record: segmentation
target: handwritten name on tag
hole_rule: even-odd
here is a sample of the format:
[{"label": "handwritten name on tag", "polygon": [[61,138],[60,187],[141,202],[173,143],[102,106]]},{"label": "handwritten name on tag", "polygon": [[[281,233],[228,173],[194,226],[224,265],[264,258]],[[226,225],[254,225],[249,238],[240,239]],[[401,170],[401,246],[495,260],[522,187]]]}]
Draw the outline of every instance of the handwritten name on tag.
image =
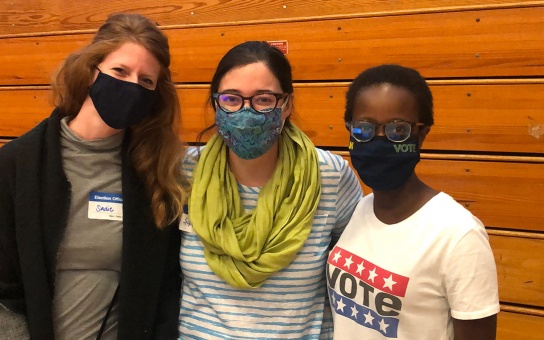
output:
[{"label": "handwritten name on tag", "polygon": [[118,194],[110,193],[98,192],[94,191],[89,194],[88,217],[90,219],[108,220],[117,221],[123,221],[123,200],[122,195]]},{"label": "handwritten name on tag", "polygon": [[186,232],[192,233],[193,231],[192,225],[189,219],[189,218],[188,214],[184,213],[183,213],[180,220],[179,229]]}]

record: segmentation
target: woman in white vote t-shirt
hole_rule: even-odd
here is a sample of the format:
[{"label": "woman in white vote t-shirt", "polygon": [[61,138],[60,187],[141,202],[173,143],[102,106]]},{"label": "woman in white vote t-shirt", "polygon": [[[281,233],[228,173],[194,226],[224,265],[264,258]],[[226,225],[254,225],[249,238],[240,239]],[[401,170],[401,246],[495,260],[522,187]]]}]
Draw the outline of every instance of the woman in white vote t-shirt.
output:
[{"label": "woman in white vote t-shirt", "polygon": [[349,87],[346,97],[345,121],[350,134],[350,153],[352,164],[362,181],[374,191],[361,200],[342,236],[329,255],[327,273],[330,300],[334,318],[334,339],[341,339],[465,340],[495,340],[497,314],[499,309],[496,267],[484,226],[479,220],[447,194],[431,188],[418,178],[414,169],[420,158],[420,148],[433,123],[433,101],[431,92],[425,80],[417,71],[398,65],[381,65],[362,72]]}]

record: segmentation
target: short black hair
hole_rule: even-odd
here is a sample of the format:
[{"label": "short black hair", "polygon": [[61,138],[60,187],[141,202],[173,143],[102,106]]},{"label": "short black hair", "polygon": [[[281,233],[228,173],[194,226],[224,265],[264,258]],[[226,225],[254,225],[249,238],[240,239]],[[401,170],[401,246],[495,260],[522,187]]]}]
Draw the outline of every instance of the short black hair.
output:
[{"label": "short black hair", "polygon": [[427,126],[431,126],[434,124],[433,109],[433,99],[431,91],[427,83],[420,73],[414,69],[394,64],[384,64],[367,69],[358,75],[350,85],[346,94],[346,103],[345,108],[344,119],[347,123],[352,120],[354,109],[358,94],[364,89],[377,85],[388,84],[405,89],[413,94],[415,100],[418,107],[419,121]]},{"label": "short black hair", "polygon": [[264,63],[278,80],[281,88],[284,93],[292,94],[293,90],[292,71],[290,63],[283,53],[277,48],[272,46],[265,41],[248,41],[235,46],[226,53],[220,61],[211,82],[210,91],[210,101],[214,104],[211,100],[212,95],[218,91],[219,85],[225,74],[233,69],[259,62]]}]

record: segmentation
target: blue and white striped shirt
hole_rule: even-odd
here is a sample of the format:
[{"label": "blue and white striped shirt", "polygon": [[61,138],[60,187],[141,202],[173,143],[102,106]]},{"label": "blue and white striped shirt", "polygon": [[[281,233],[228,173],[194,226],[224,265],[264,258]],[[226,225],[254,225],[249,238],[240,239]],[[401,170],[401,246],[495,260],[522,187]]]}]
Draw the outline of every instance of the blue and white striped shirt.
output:
[{"label": "blue and white striped shirt", "polygon": [[[329,152],[317,149],[320,165],[322,186],[321,197],[314,219],[312,230],[304,246],[290,265],[269,277],[261,287],[249,290],[237,289],[227,284],[209,268],[204,257],[204,248],[198,237],[192,230],[189,224],[181,224],[182,234],[180,254],[180,260],[183,276],[183,283],[179,323],[180,339],[332,339],[332,319],[326,293],[325,267],[331,239],[338,239],[362,194],[359,181],[345,160]],[[238,189],[246,210],[253,209],[256,204],[260,188],[239,185]],[[186,175],[191,178],[194,167],[198,159],[198,152],[196,148],[190,148],[184,161],[183,168]]]}]

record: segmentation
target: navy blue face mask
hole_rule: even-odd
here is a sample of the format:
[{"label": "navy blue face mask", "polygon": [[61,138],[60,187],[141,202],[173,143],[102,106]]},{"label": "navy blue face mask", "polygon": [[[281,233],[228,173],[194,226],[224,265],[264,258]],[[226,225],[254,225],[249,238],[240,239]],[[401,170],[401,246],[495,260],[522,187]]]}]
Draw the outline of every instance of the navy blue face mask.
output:
[{"label": "navy blue face mask", "polygon": [[121,80],[106,74],[98,70],[99,74],[89,90],[89,95],[98,113],[103,121],[112,128],[117,129],[124,129],[137,124],[142,121],[145,117],[152,115],[156,105],[157,99],[157,92],[146,88],[138,84]]},{"label": "navy blue face mask", "polygon": [[396,143],[389,141],[386,137],[378,136],[367,142],[357,142],[351,136],[350,143],[350,154],[352,164],[362,181],[374,191],[388,191],[396,189],[404,185],[414,171],[416,165],[420,160],[420,152],[418,144],[418,136],[416,135],[401,143]]}]

